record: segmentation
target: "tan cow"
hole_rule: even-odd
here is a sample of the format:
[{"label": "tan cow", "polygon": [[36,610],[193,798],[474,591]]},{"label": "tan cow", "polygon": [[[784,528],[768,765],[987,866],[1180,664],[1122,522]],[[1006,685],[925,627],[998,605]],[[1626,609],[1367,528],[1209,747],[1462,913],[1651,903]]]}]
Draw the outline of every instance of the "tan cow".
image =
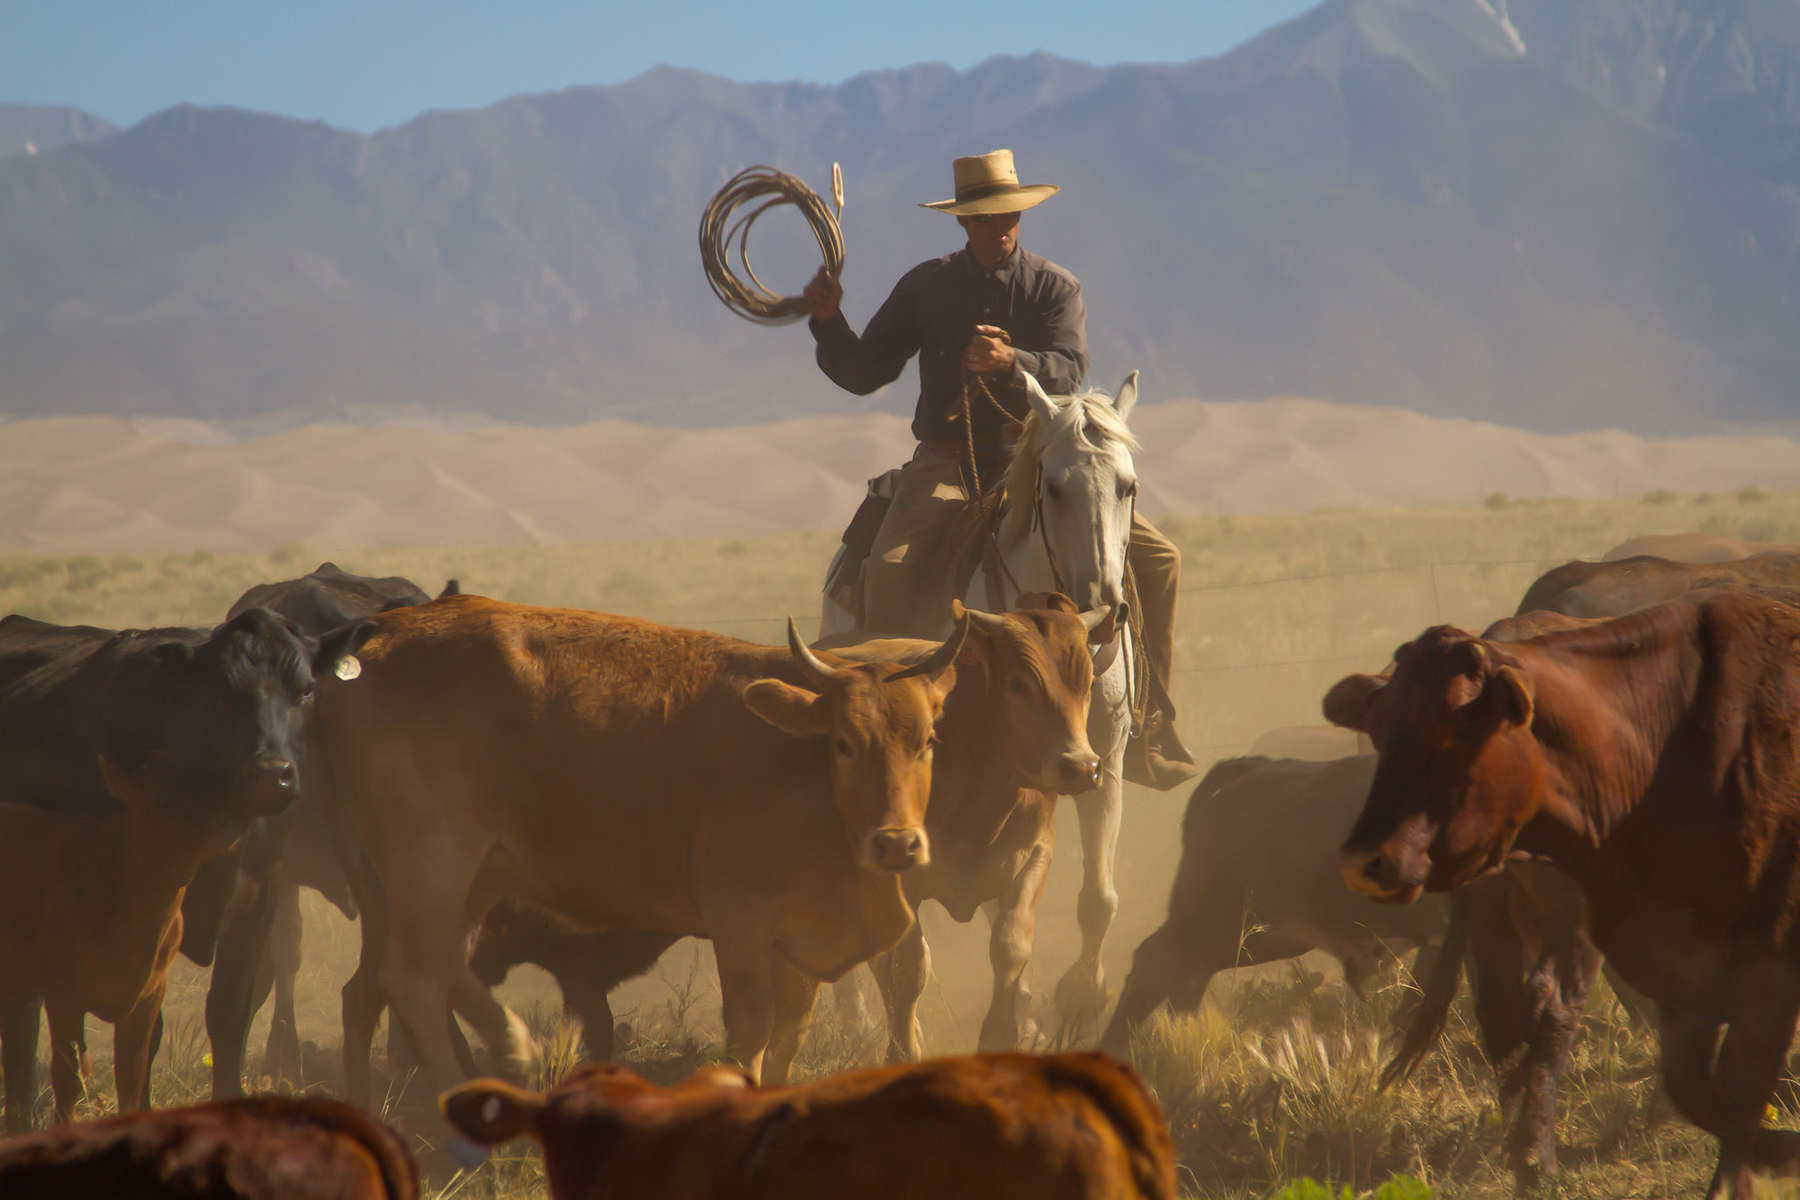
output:
[{"label": "tan cow", "polygon": [[495,1080],[475,1080],[442,1097],[442,1112],[465,1136],[485,1146],[527,1136],[542,1142],[551,1200],[750,1200],[761,1197],[807,1200],[979,1197],[994,1200],[1174,1200],[1175,1156],[1168,1125],[1154,1097],[1130,1068],[1101,1053],[1071,1053],[1043,1056],[1003,1053],[859,1070],[791,1087],[753,1087],[741,1072],[708,1067],[673,1087],[657,1088],[623,1067],[604,1065],[583,1068],[547,1094],[529,1092]]},{"label": "tan cow", "polygon": [[[1020,596],[1018,610],[999,615],[970,610],[970,635],[959,661],[959,681],[938,724],[944,742],[934,765],[933,800],[926,822],[934,854],[931,863],[907,874],[903,883],[910,904],[936,899],[958,922],[968,922],[983,905],[991,906],[990,960],[994,971],[992,999],[980,1033],[980,1049],[1013,1049],[1019,1044],[1019,1014],[1028,1002],[1022,977],[1033,948],[1036,908],[1053,859],[1055,796],[1088,791],[1102,768],[1085,735],[1093,671],[1088,642],[1110,643],[1124,609],[1080,611],[1061,593]],[[870,963],[887,1003],[890,1061],[915,1061],[923,1054],[916,1012],[930,974],[930,953],[917,921],[897,946]],[[917,661],[933,644],[902,639],[880,639],[842,647],[839,652],[854,659]]]},{"label": "tan cow", "polygon": [[464,595],[380,615],[360,652],[360,677],[320,688],[315,723],[338,817],[354,829],[365,862],[356,884],[364,912],[364,962],[345,989],[346,1085],[353,1099],[368,1101],[367,1051],[383,995],[416,1042],[428,1081],[449,1082],[457,1066],[444,1012],[453,1005],[497,1053],[519,1053],[516,1021],[467,968],[467,934],[500,895],[517,895],[583,928],[623,927],[711,937],[720,967],[727,1055],[753,1074],[785,1078],[818,983],[892,946],[913,921],[899,873],[929,860],[925,820],[934,723],[955,680],[953,664],[968,622],[924,664],[846,663],[808,651],[791,629],[787,650],[596,612],[530,607]]}]

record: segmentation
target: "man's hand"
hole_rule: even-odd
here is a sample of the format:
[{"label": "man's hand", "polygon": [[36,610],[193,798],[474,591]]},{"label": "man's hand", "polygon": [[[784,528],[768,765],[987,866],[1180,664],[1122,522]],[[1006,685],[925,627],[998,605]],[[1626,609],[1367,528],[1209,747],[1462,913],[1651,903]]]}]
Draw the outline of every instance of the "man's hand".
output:
[{"label": "man's hand", "polygon": [[843,292],[842,282],[822,265],[801,293],[810,308],[812,320],[821,321],[830,320],[838,314]]},{"label": "man's hand", "polygon": [[965,351],[964,363],[970,371],[980,374],[1011,370],[1015,361],[1015,354],[1005,331],[998,327],[984,324],[975,326],[975,331]]}]

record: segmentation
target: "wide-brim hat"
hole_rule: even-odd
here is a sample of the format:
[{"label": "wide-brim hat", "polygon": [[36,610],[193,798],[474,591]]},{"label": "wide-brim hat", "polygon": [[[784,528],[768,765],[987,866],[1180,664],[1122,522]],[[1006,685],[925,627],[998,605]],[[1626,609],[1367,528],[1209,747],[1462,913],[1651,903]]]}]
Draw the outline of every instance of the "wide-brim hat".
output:
[{"label": "wide-brim hat", "polygon": [[1040,184],[1020,186],[1011,149],[998,149],[982,155],[956,158],[953,163],[955,195],[954,199],[925,203],[920,206],[955,215],[985,215],[1024,211],[1041,203],[1059,190],[1058,185]]}]

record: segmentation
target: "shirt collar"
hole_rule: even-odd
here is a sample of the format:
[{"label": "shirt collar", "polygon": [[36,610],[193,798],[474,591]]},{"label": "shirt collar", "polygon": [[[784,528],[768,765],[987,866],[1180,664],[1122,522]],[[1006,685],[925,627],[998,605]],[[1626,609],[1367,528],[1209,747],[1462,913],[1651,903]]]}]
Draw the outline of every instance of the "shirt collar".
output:
[{"label": "shirt collar", "polygon": [[1003,284],[1010,284],[1019,269],[1023,256],[1022,246],[1015,244],[1014,249],[1008,257],[992,268],[983,268],[965,245],[962,252],[972,273],[979,277],[992,278]]}]

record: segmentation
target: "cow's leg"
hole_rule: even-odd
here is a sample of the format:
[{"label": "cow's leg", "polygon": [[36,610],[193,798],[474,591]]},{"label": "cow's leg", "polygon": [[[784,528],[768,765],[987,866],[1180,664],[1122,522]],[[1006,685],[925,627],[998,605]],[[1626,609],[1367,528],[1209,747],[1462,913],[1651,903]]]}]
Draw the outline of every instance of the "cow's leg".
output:
[{"label": "cow's leg", "polygon": [[1008,885],[996,908],[989,913],[991,923],[989,953],[994,978],[990,1006],[979,1034],[978,1048],[982,1050],[1010,1050],[1020,1047],[1020,1017],[1026,1000],[1023,978],[1033,950],[1036,910],[1050,866],[1051,855],[1048,846],[1034,846],[1020,871]]},{"label": "cow's leg", "polygon": [[1077,918],[1083,941],[1078,958],[1058,982],[1055,995],[1058,1013],[1078,1038],[1097,1026],[1105,1007],[1104,973],[1101,958],[1103,944],[1118,909],[1118,896],[1114,879],[1114,862],[1122,812],[1122,786],[1116,755],[1108,756],[1101,787],[1074,798],[1080,829],[1083,854],[1083,882],[1077,904]]},{"label": "cow's leg", "polygon": [[45,1009],[51,1041],[51,1068],[55,1123],[62,1124],[72,1121],[76,1107],[83,1095],[80,1061],[84,1044],[84,1012],[80,1005],[63,1000],[46,998]]},{"label": "cow's leg", "polygon": [[1588,996],[1599,973],[1602,957],[1583,932],[1571,929],[1539,962],[1525,983],[1531,1022],[1525,1052],[1518,1074],[1523,1098],[1509,1139],[1511,1164],[1523,1191],[1535,1187],[1538,1175],[1555,1175],[1558,1170],[1556,1147],[1556,1091],[1568,1062]]},{"label": "cow's leg", "polygon": [[1101,1048],[1121,1059],[1128,1057],[1131,1035],[1172,993],[1182,951],[1178,929],[1173,922],[1167,922],[1146,938],[1137,948],[1116,1009],[1101,1039]]},{"label": "cow's leg", "polygon": [[771,963],[773,1014],[770,1042],[764,1065],[762,1083],[785,1084],[803,1040],[806,1024],[814,1005],[819,987],[818,981],[802,974],[787,963],[778,960]]},{"label": "cow's leg", "polygon": [[204,1017],[213,1056],[212,1093],[215,1100],[241,1095],[245,1047],[250,1023],[260,1003],[268,933],[274,910],[274,899],[266,878],[240,872],[237,886],[223,915],[206,999]]},{"label": "cow's leg", "polygon": [[768,939],[714,938],[714,944],[720,977],[723,1025],[725,1029],[725,1058],[742,1069],[754,1080],[761,1080],[774,1021],[774,989]]},{"label": "cow's leg", "polygon": [[265,1052],[263,1071],[273,1079],[298,1081],[301,1073],[301,1053],[295,1011],[295,993],[297,976],[300,969],[303,929],[298,887],[283,874],[275,886],[274,913],[268,941],[267,968],[271,974],[275,1000]]},{"label": "cow's leg", "polygon": [[[502,1069],[520,1077],[537,1055],[537,1048],[523,1020],[493,997],[493,992],[465,967],[451,979],[451,1001],[454,1011],[468,1021],[482,1039],[492,1057],[503,1065]],[[454,1040],[446,1029],[446,1035],[455,1051]],[[464,1053],[457,1053],[458,1062],[462,1061]]]},{"label": "cow's leg", "polygon": [[891,1063],[916,1062],[922,1057],[922,1031],[918,1018],[918,1006],[930,976],[930,951],[923,934],[922,925],[915,914],[915,920],[897,944],[880,957],[875,973],[887,1010],[889,1040],[886,1059]]},{"label": "cow's leg", "polygon": [[149,1105],[149,1067],[153,1054],[153,1043],[160,1041],[164,987],[160,982],[145,994],[114,1026],[114,1070],[119,1112],[146,1110]]},{"label": "cow's leg", "polygon": [[1721,1160],[1708,1194],[1710,1200],[1728,1191],[1733,1200],[1749,1200],[1752,1172],[1765,1170],[1792,1175],[1800,1165],[1800,1133],[1763,1128],[1762,1119],[1784,1069],[1800,1007],[1800,999],[1780,984],[1765,984],[1753,977],[1743,980],[1746,997],[1754,997],[1733,1018],[1720,1045],[1713,1070],[1710,1103],[1716,1117],[1721,1145]]},{"label": "cow's leg", "polygon": [[[850,1029],[859,1033],[871,1025],[871,1017],[866,1000],[863,984],[864,969],[860,967],[851,970],[838,978],[832,985],[834,1003],[839,1021]],[[871,964],[867,969],[873,973],[877,969]]]},{"label": "cow's leg", "polygon": [[36,1064],[42,1002],[36,995],[13,995],[0,998],[0,1072],[4,1072],[5,1100],[5,1129],[8,1134],[23,1132],[31,1127],[36,1100]]},{"label": "cow's leg", "polygon": [[365,1109],[371,1107],[370,1060],[376,1027],[386,1003],[379,978],[382,949],[387,937],[385,911],[379,903],[372,904],[365,900],[360,905],[361,949],[357,968],[341,989],[343,1033],[343,1058],[346,1098]]},{"label": "cow's leg", "polygon": [[1501,1100],[1504,1104],[1523,1080],[1505,1069],[1506,1062],[1531,1038],[1531,1002],[1525,985],[1524,966],[1526,949],[1504,896],[1485,891],[1470,894],[1469,974],[1478,1028],[1486,1055],[1498,1075]]}]

